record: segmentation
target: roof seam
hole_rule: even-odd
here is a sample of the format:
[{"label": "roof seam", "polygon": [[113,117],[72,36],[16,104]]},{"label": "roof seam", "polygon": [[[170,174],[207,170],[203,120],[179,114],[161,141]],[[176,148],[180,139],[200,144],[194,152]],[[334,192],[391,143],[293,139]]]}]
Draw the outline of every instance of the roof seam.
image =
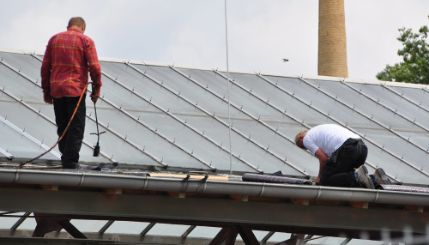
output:
[{"label": "roof seam", "polygon": [[[363,135],[357,132],[343,123],[329,115],[324,113],[320,110],[316,108],[312,105],[308,103],[307,103],[300,98],[291,93],[278,85],[278,84],[273,82],[269,79],[262,75],[258,75],[262,80],[275,87],[284,93],[285,93],[294,98],[301,103],[311,108],[319,113],[344,126],[356,133],[362,137],[365,138]],[[379,146],[371,140],[367,139],[367,140],[381,149],[383,149],[383,148]],[[366,162],[375,169],[375,165],[367,161]],[[389,153],[396,158],[397,158],[402,161],[400,158],[392,153]],[[390,177],[396,180],[397,178],[394,176],[389,175],[389,177]]]},{"label": "roof seam", "polygon": [[[126,64],[129,66],[137,72],[147,78],[151,81],[162,87],[171,93],[177,96],[179,95],[175,93],[170,89],[152,77],[131,64]],[[229,150],[225,149],[222,145],[218,143],[214,140],[204,134],[201,133],[196,129],[186,123],[184,125],[188,127],[200,136],[216,146],[222,150],[229,154]],[[255,166],[233,153],[231,154],[238,160],[242,162],[246,165],[250,167],[259,172],[261,172],[261,170]],[[185,99],[179,96],[179,97],[180,98],[185,100],[186,102],[199,109],[199,108],[192,103]],[[179,120],[181,123],[181,119],[173,115],[171,116],[173,116],[175,120]],[[151,102],[150,103],[156,107],[158,107]],[[204,110],[200,110],[206,113],[208,113]],[[213,117],[215,117],[209,114],[208,114],[209,116]],[[168,112],[164,112],[169,114],[171,114]]]},{"label": "roof seam", "polygon": [[[409,122],[413,124],[427,132],[429,132],[429,129],[426,127],[414,121],[402,114],[396,110],[386,105],[385,105],[379,101],[357,89],[352,86],[351,85],[344,82],[345,85],[356,92],[372,101],[377,104],[390,111],[396,115],[400,116],[400,117]],[[410,143],[412,143],[411,140],[407,139]],[[426,153],[428,153],[428,151],[426,148]]]},{"label": "roof seam", "polygon": [[[257,146],[268,153],[287,165],[291,167],[297,171],[303,174],[308,174],[303,170],[291,163],[287,160],[284,159],[277,154],[268,149],[270,148],[269,147],[265,148],[261,144],[256,142],[250,138],[244,137],[246,136],[241,135],[241,136],[250,141]],[[224,102],[226,102],[224,98],[223,98],[215,92],[203,86],[197,81],[194,79],[187,76],[182,72],[173,67],[169,67],[175,71],[179,74],[196,84],[201,88],[207,91],[215,96]],[[255,120],[261,123],[262,122],[248,112],[247,112],[242,108],[238,108],[234,103],[230,103],[234,108],[245,114]],[[233,128],[234,132],[238,133],[236,129],[234,129]]]},{"label": "roof seam", "polygon": [[[300,78],[304,83],[329,97],[334,100],[345,106],[353,111],[357,112],[357,113],[382,127],[391,132],[395,135],[413,145],[416,145],[412,142],[407,141],[402,135],[401,135],[390,128],[386,126],[372,118],[366,115],[362,112],[353,108],[342,101],[323,90],[319,89],[314,85],[304,79]],[[384,150],[399,160],[405,163],[414,169],[423,174],[429,177],[429,173],[411,163],[403,158],[398,156],[385,148],[380,146],[372,140],[371,141],[364,135],[354,130],[348,126],[342,123],[345,126],[362,137],[364,138],[378,147]],[[426,153],[428,152],[419,146],[415,146]],[[333,119],[330,115],[326,115],[332,119]],[[334,119],[338,122],[340,122],[339,120]]]},{"label": "roof seam", "polygon": [[[153,129],[144,123],[128,113],[128,112],[121,108],[115,105],[114,103],[103,97],[103,101],[110,105],[140,125],[144,127],[153,133],[157,135],[167,142],[181,150],[191,157],[197,160],[205,165],[211,169],[214,169],[210,164],[205,162],[204,160],[200,159],[193,154],[192,154],[187,150],[180,146],[175,143],[166,136],[165,136],[157,131],[157,130]],[[113,82],[120,85],[120,86],[125,88],[128,90],[125,85],[124,85],[105,72],[103,72],[104,77],[105,76]],[[135,91],[129,90],[131,92],[136,95],[138,94]],[[154,105],[153,103],[146,99],[144,99],[145,101]]]}]

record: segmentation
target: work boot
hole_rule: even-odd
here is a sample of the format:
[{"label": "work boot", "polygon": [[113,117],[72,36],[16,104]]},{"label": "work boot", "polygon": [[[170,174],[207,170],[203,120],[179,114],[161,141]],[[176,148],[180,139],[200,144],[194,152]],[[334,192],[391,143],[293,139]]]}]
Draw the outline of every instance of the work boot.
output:
[{"label": "work boot", "polygon": [[355,171],[356,180],[359,186],[364,187],[370,189],[375,189],[374,184],[370,177],[368,176],[368,172],[367,168],[363,165],[362,165]]},{"label": "work boot", "polygon": [[380,184],[393,184],[393,183],[386,174],[384,170],[381,168],[377,168],[374,173],[374,176],[379,180]]},{"label": "work boot", "polygon": [[382,185],[382,181],[379,177],[379,176],[374,175],[376,174],[370,174],[369,176],[372,181],[374,185],[375,189],[382,189],[381,183]]}]

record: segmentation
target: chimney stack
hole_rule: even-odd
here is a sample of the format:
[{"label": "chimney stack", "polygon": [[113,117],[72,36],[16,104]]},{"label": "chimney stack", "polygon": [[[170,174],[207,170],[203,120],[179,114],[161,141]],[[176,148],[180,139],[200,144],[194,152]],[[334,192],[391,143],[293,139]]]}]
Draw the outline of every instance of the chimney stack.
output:
[{"label": "chimney stack", "polygon": [[345,20],[344,0],[319,0],[319,23],[318,58],[318,74],[325,76],[348,77],[346,41]]}]

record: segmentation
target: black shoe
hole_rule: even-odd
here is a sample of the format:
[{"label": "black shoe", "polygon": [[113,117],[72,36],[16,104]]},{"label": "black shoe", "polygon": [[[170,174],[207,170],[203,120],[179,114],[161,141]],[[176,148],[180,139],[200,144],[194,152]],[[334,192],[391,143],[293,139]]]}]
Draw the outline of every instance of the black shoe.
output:
[{"label": "black shoe", "polygon": [[379,177],[374,174],[370,174],[369,176],[374,185],[375,189],[382,189],[381,183],[382,185],[382,183]]}]

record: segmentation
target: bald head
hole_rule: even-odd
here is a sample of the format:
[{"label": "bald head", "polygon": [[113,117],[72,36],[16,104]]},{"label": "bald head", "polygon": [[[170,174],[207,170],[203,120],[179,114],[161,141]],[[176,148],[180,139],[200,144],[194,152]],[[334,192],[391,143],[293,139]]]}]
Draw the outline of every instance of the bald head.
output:
[{"label": "bald head", "polygon": [[84,33],[86,26],[85,20],[81,17],[73,17],[69,20],[67,28],[76,27],[80,28]]}]

